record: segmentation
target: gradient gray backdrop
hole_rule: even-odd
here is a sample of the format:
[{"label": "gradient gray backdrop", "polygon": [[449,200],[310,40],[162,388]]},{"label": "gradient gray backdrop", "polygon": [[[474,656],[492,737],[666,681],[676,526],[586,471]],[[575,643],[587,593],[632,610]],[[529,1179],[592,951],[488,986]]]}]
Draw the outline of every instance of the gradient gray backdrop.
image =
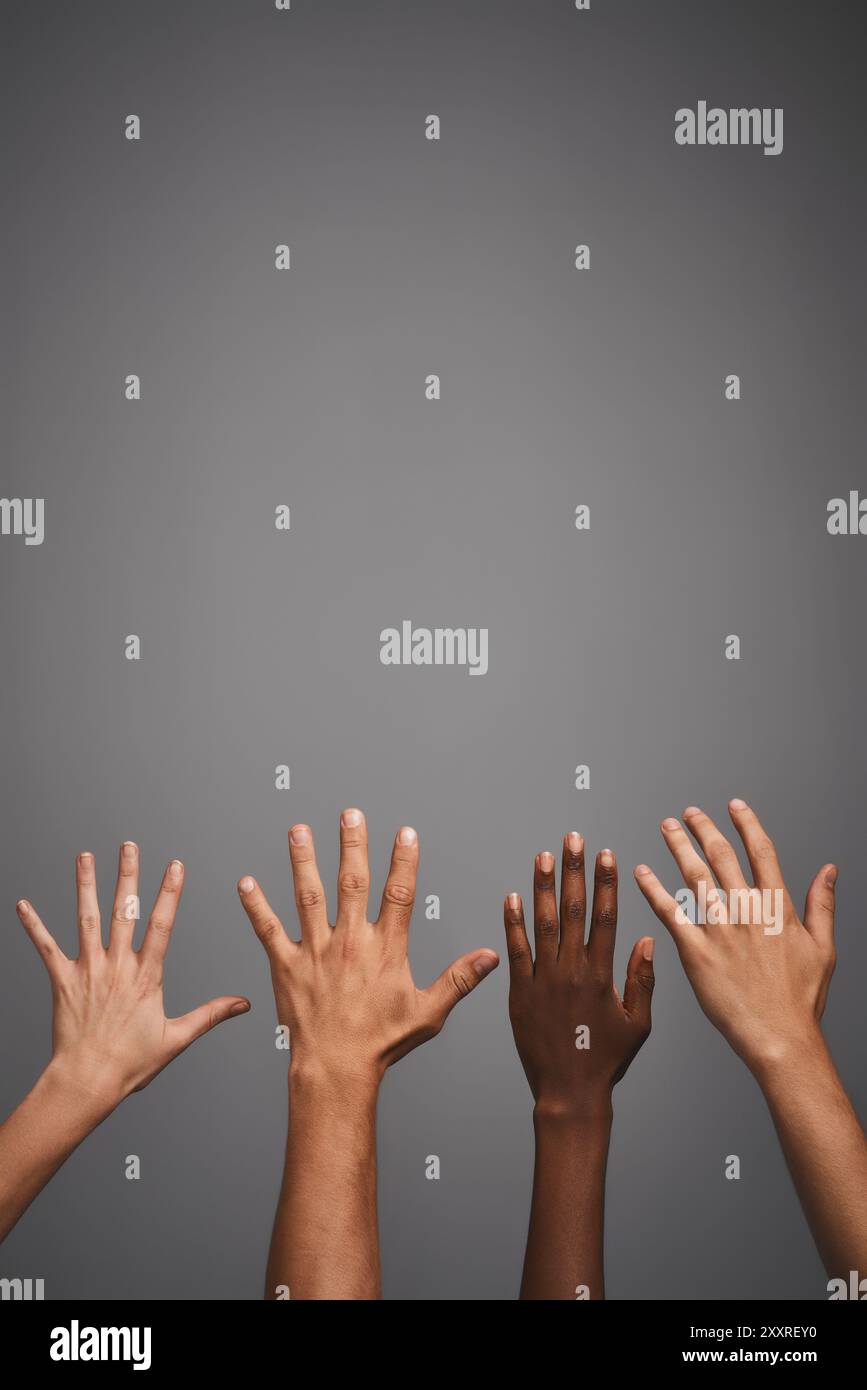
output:
[{"label": "gradient gray backdrop", "polygon": [[[169,959],[166,1006],[176,1013],[223,991],[249,994],[254,1011],[201,1041],[88,1139],[21,1221],[0,1254],[0,1275],[45,1278],[47,1297],[258,1299],[282,1159],[287,1091],[265,958],[236,900],[236,878],[253,871],[293,924],[285,830],[297,818],[313,824],[326,885],[334,885],[339,809],[359,803],[369,816],[377,901],[394,829],[409,821],[422,836],[421,893],[442,896],[442,921],[414,920],[410,957],[421,984],[468,947],[501,946],[503,893],[530,890],[533,854],[574,828],[618,852],[623,878],[617,976],[637,935],[659,928],[653,1036],[618,1089],[607,1201],[607,1281],[612,1298],[825,1298],[825,1282],[755,1083],[698,1011],[673,948],[631,882],[632,865],[646,859],[677,885],[656,824],[695,801],[723,820],[729,796],[750,799],[776,837],[796,900],[823,860],[840,862],[839,956],[826,1027],[853,1100],[865,1109],[864,539],[827,536],[826,500],[863,485],[863,91],[856,5],[783,1],[596,0],[584,15],[567,0],[295,0],[287,15],[264,0],[6,4],[3,9],[2,495],[46,498],[45,544],[0,538],[3,767],[1,1032],[3,1113],[26,1091],[50,1053],[48,981],[13,911],[26,893],[69,952],[75,948],[73,855],[93,849],[107,912],[120,839],[142,844],[146,908],[168,857],[184,858],[188,883]],[[517,1292],[531,1188],[531,1098],[510,1038],[503,967],[454,1013],[444,1033],[389,1073],[380,1105],[380,1209],[386,1297],[511,1299]],[[378,632],[409,617],[420,626],[487,626],[490,673],[381,666]],[[677,148],[673,112],[698,102],[785,108],[785,150]],[[591,272],[572,268],[577,242],[592,245]],[[141,374],[142,401],[124,401],[124,376]],[[591,764],[591,791],[573,790],[575,764]],[[274,270],[274,245],[291,244],[292,270]],[[726,634],[742,636],[741,662],[723,659]],[[292,791],[274,790],[274,767],[291,764]],[[126,634],[142,636],[142,661],[124,660]],[[425,401],[424,378],[441,374],[443,400]],[[142,117],[141,143],[123,138],[128,112]],[[577,503],[592,507],[589,534],[572,526]],[[272,524],[278,503],[293,509],[288,536]],[[744,382],[739,404],[722,395],[729,372]],[[438,145],[423,138],[429,112],[443,121]],[[142,1156],[141,1181],[123,1177],[129,1153]],[[730,1153],[742,1157],[741,1181],[723,1178]],[[425,1180],[425,1156],[436,1153],[443,1178]]]}]

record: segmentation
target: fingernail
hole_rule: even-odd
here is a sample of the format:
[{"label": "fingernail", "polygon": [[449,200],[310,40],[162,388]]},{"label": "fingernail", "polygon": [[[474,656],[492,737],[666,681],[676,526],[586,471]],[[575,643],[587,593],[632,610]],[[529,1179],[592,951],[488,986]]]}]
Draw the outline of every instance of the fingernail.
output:
[{"label": "fingernail", "polygon": [[309,827],[305,825],[300,824],[292,827],[290,831],[290,840],[292,844],[298,846],[308,844],[311,838]]},{"label": "fingernail", "polygon": [[836,866],[831,866],[825,876],[825,882],[827,886],[832,887],[836,884],[838,874],[838,870]]},{"label": "fingernail", "polygon": [[253,891],[255,883],[252,877],[246,876],[239,881],[238,887],[240,894],[247,894]]},{"label": "fingernail", "polygon": [[613,852],[609,849],[603,849],[601,852],[599,857],[600,863],[603,867],[609,868],[613,866],[615,862]]},{"label": "fingernail", "polygon": [[407,846],[411,846],[417,843],[417,832],[411,827],[406,826],[400,829],[398,839],[400,844]]},{"label": "fingernail", "polygon": [[79,856],[79,863],[83,866],[89,865],[92,861],[93,857],[90,852],[82,852]]},{"label": "fingernail", "polygon": [[249,1002],[241,1001],[232,1006],[230,1010],[230,1016],[234,1016],[246,1013],[250,1011],[250,1006]]},{"label": "fingernail", "polygon": [[735,798],[728,803],[731,810],[740,811],[747,809],[747,804],[743,799]]},{"label": "fingernail", "polygon": [[583,838],[578,832],[570,832],[567,836],[567,846],[571,852],[578,853],[582,849],[583,843]]},{"label": "fingernail", "polygon": [[677,819],[669,817],[662,822],[662,828],[671,831],[679,829],[679,823]]},{"label": "fingernail", "polygon": [[179,883],[183,872],[183,866],[180,860],[175,859],[170,862],[167,871],[167,879],[168,883],[173,885]]},{"label": "fingernail", "polygon": [[685,818],[688,817],[702,814],[701,809],[696,806],[688,806],[683,813]]},{"label": "fingernail", "polygon": [[512,910],[516,910],[520,909],[521,903],[520,894],[513,892],[508,895],[508,905]]},{"label": "fingernail", "polygon": [[552,872],[554,867],[554,860],[553,855],[546,851],[541,853],[539,857],[539,863],[540,869],[544,874],[548,874]]},{"label": "fingernail", "polygon": [[16,911],[20,914],[26,913],[30,909],[30,905],[28,901],[22,898],[16,905]]},{"label": "fingernail", "polygon": [[655,942],[653,938],[648,938],[644,944],[642,952],[644,959],[649,962],[653,960]]},{"label": "fingernail", "polygon": [[640,864],[633,870],[636,877],[646,876],[651,873],[650,867],[645,864]]},{"label": "fingernail", "polygon": [[122,844],[123,859],[127,862],[132,862],[135,858],[137,851],[137,845],[133,842],[127,841]]},{"label": "fingernail", "polygon": [[486,953],[476,957],[473,962],[473,966],[480,978],[483,978],[493,971],[499,963],[498,958],[495,953]]},{"label": "fingernail", "polygon": [[353,828],[359,826],[363,819],[361,810],[354,808],[349,808],[344,810],[341,816],[341,823],[346,828]]}]

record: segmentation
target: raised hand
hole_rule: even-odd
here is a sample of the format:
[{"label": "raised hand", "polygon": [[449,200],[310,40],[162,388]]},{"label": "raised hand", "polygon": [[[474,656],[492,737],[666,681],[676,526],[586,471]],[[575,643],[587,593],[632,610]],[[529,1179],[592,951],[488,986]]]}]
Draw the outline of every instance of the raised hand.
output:
[{"label": "raised hand", "polygon": [[754,882],[750,886],[733,845],[701,809],[689,806],[682,817],[701,853],[676,818],[662,821],[662,834],[698,907],[694,925],[646,864],[635,868],[637,884],[672,936],[701,1008],[753,1073],[765,1096],[800,1199],[828,1273],[834,1277],[827,1287],[833,1297],[835,1280],[845,1291],[852,1271],[867,1271],[867,1139],[838,1075],[820,1028],[836,958],[834,935],[837,868],[826,862],[811,881],[802,918],[796,911],[782,874],[775,846],[752,809],[741,798],[729,802],[730,815],[744,846]]},{"label": "raised hand", "polygon": [[834,928],[836,867],[827,863],[817,872],[807,895],[803,918],[799,917],[785,883],[774,844],[754,813],[741,799],[730,802],[731,818],[743,842],[755,884],[749,885],[735,849],[707,814],[695,806],[687,808],[682,818],[702,853],[698,852],[684,827],[674,817],[662,821],[661,831],[686,886],[703,909],[696,914],[705,920],[693,924],[650,869],[644,864],[634,870],[638,886],[675,941],[683,965],[703,1011],[752,1070],[802,1048],[816,1046],[835,962]]},{"label": "raised hand", "polygon": [[528,944],[521,898],[516,892],[505,898],[504,919],[510,966],[509,1011],[516,1045],[536,1103],[534,1113],[536,1156],[533,1197],[521,1292],[523,1299],[604,1298],[603,1227],[604,1183],[612,1114],[611,1092],[650,1033],[654,943],[651,937],[640,938],[631,951],[622,999],[613,983],[613,967],[618,910],[618,875],[614,853],[604,849],[596,858],[590,932],[585,943],[586,901],[584,839],[574,831],[564,839],[559,912],[556,893],[554,857],[546,851],[536,857],[534,875],[535,961]]},{"label": "raised hand", "polygon": [[269,959],[279,1024],[288,1028],[290,1043],[290,1121],[283,1186],[277,1213],[266,1282],[267,1298],[376,1298],[380,1290],[376,1195],[375,1115],[377,1092],[387,1067],[439,1032],[450,1012],[499,962],[495,952],[481,948],[459,957],[427,989],[416,988],[406,954],[419,860],[418,836],[406,826],[396,836],[380,911],[375,921],[368,920],[369,869],[366,821],[360,810],[350,809],[340,819],[340,861],[335,925],[330,924],[310,827],[296,824],[288,837],[301,939],[293,942],[253,877],[243,877],[238,884],[240,898]]},{"label": "raised hand", "polygon": [[175,859],[167,868],[139,951],[134,950],[133,939],[139,914],[139,850],[128,841],[121,848],[108,943],[102,939],[93,854],[83,853],[76,860],[79,956],[70,961],[28,900],[17,903],[18,915],[49,972],[53,999],[53,1047],[51,1060],[33,1090],[0,1128],[0,1238],[6,1233],[76,1145],[130,1093],[141,1088],[196,1039],[228,1017],[249,1011],[249,1001],[239,996],[222,996],[178,1018],[165,1017],[162,986],[163,968],[184,881],[184,866]]}]

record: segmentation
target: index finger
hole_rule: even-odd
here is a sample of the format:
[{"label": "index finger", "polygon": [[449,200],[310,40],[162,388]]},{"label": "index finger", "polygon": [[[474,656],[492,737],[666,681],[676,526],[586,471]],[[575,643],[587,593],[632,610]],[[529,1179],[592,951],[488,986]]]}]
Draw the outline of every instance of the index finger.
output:
[{"label": "index finger", "polygon": [[587,947],[589,960],[603,976],[613,979],[613,963],[618,915],[618,874],[615,856],[611,850],[605,849],[598,854],[595,869],[594,892],[590,931]]},{"label": "index finger", "polygon": [[184,883],[184,867],[180,860],[173,860],[167,867],[152,911],[141,947],[140,956],[143,963],[160,966],[167,952]]},{"label": "index finger", "polygon": [[418,836],[413,828],[404,825],[395,838],[390,867],[383,893],[378,925],[391,932],[408,933],[414,904],[419,854]]}]

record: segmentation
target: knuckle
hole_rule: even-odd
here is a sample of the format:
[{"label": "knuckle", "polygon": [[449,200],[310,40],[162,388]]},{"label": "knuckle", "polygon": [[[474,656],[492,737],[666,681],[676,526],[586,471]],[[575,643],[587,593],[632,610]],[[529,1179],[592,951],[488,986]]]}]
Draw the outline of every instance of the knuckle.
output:
[{"label": "knuckle", "polygon": [[606,930],[610,930],[616,928],[617,922],[617,911],[615,907],[606,906],[594,912],[593,921],[593,926]]},{"label": "knuckle", "polygon": [[173,921],[170,917],[160,914],[156,914],[151,917],[149,925],[151,930],[159,937],[168,937],[171,933]]},{"label": "knuckle", "polygon": [[368,888],[368,876],[362,873],[351,871],[346,871],[339,876],[338,887],[340,892],[347,895],[353,895],[366,892]]},{"label": "knuckle", "polygon": [[776,857],[776,851],[774,843],[769,837],[765,836],[759,839],[755,844],[753,852],[757,860],[764,863],[774,860]]},{"label": "knuckle", "polygon": [[469,994],[471,987],[471,983],[463,970],[453,967],[450,971],[449,975],[450,983],[454,992],[458,998],[462,998]]},{"label": "knuckle", "polygon": [[414,900],[414,892],[412,888],[404,884],[398,883],[388,883],[385,888],[384,893],[385,900],[392,905],[403,907],[408,907],[412,905]]},{"label": "knuckle", "polygon": [[425,1042],[430,1041],[439,1035],[443,1028],[445,1021],[438,1016],[431,1019],[423,1025],[420,1036],[420,1041]]},{"label": "knuckle", "polygon": [[508,959],[511,964],[522,964],[530,959],[530,955],[528,947],[522,943],[515,943],[509,945],[507,952]]},{"label": "knuckle", "polygon": [[80,931],[87,933],[94,933],[98,931],[100,927],[100,918],[98,914],[90,913],[80,915],[79,922]]},{"label": "knuckle", "polygon": [[565,906],[565,914],[567,919],[572,922],[578,922],[583,923],[586,913],[586,899],[582,897],[569,901]]},{"label": "knuckle", "polygon": [[598,884],[602,886],[609,887],[613,886],[617,884],[617,871],[614,865],[607,866],[602,864],[597,870],[596,879]]},{"label": "knuckle", "polygon": [[547,916],[541,918],[536,925],[536,934],[541,939],[549,940],[556,937],[558,930],[558,925],[557,920]]},{"label": "knuckle", "polygon": [[299,890],[297,899],[299,907],[304,908],[310,908],[317,907],[322,904],[324,896],[321,888],[315,887],[311,887]]},{"label": "knuckle", "polygon": [[584,851],[575,852],[568,849],[565,856],[565,866],[568,871],[578,873],[584,871],[585,860]]},{"label": "knuckle", "polygon": [[258,925],[258,933],[261,939],[266,942],[270,942],[277,938],[282,929],[282,925],[276,917],[270,916],[263,919]]},{"label": "knuckle", "polygon": [[361,833],[357,831],[353,832],[343,829],[341,833],[341,842],[344,847],[349,849],[360,848],[364,848],[366,841],[366,837]]}]

